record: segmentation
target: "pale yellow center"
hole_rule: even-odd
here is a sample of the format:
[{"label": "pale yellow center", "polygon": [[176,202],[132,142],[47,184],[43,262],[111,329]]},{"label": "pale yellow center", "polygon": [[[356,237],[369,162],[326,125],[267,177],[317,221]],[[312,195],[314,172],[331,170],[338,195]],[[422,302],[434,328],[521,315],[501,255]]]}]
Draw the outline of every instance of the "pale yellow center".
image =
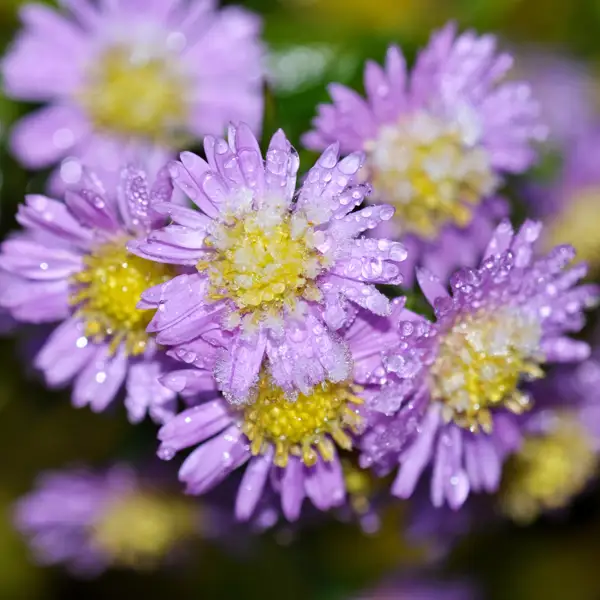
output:
[{"label": "pale yellow center", "polygon": [[231,299],[238,309],[231,317],[233,326],[243,317],[248,316],[255,322],[265,318],[279,318],[282,310],[295,311],[297,299],[320,300],[321,294],[314,281],[325,264],[325,258],[314,248],[314,233],[305,221],[290,215],[288,210],[270,208],[254,211],[239,217],[231,217],[224,223],[216,224],[205,244],[215,249],[214,258],[198,263],[197,270],[207,274],[210,281],[210,297],[214,300]]},{"label": "pale yellow center", "polygon": [[544,376],[539,364],[543,360],[539,353],[540,328],[536,320],[507,309],[501,309],[496,311],[486,311],[460,320],[444,337],[440,345],[438,357],[431,370],[431,383],[432,397],[442,403],[444,418],[475,432],[482,429],[488,433],[492,428],[492,409],[502,407],[518,415],[528,408],[530,403],[529,397],[517,388],[521,380],[531,380]]},{"label": "pale yellow center", "polygon": [[163,496],[147,493],[132,493],[120,498],[112,504],[93,528],[92,535],[95,544],[117,564],[138,569],[152,568],[183,538],[193,533],[193,523],[194,513],[190,504],[182,499]]},{"label": "pale yellow center", "polygon": [[496,188],[496,182],[487,153],[481,146],[465,143],[465,136],[458,124],[444,121],[425,112],[418,112],[407,118],[403,117],[397,124],[386,125],[381,128],[376,139],[367,143],[365,147],[372,179],[375,200],[392,203],[396,210],[394,218],[406,233],[413,233],[426,238],[434,238],[445,225],[452,224],[464,227],[470,223],[474,208]]},{"label": "pale yellow center", "polygon": [[331,461],[334,456],[334,441],[343,449],[349,450],[353,445],[347,431],[357,432],[362,420],[356,409],[356,405],[362,404],[362,399],[355,395],[353,387],[346,384],[334,384],[327,382],[315,387],[310,395],[306,396],[301,393],[295,401],[288,400],[283,391],[271,383],[269,376],[263,375],[260,380],[257,397],[254,403],[244,408],[242,430],[251,442],[251,450],[254,456],[264,452],[268,444],[275,448],[274,463],[282,468],[286,466],[290,455],[297,456],[308,466],[314,465],[319,455],[326,461]]},{"label": "pale yellow center", "polygon": [[548,250],[558,245],[571,244],[577,252],[578,259],[585,261],[595,270],[600,266],[600,236],[598,230],[598,223],[600,223],[600,187],[583,189],[567,201],[563,209],[546,225],[544,242]]},{"label": "pale yellow center", "polygon": [[148,339],[146,329],[153,315],[152,311],[138,309],[137,305],[143,292],[149,288],[171,279],[174,275],[172,267],[140,258],[129,253],[126,249],[126,238],[121,240],[104,244],[83,259],[84,268],[73,277],[74,289],[70,298],[70,303],[77,306],[77,314],[85,321],[85,335],[98,343],[111,337],[111,351],[115,351],[122,342],[128,354],[137,355],[145,351]]},{"label": "pale yellow center", "polygon": [[126,136],[132,136],[148,138],[165,143],[174,143],[180,138],[186,121],[188,110],[185,99],[187,83],[165,58],[150,58],[143,60],[135,60],[127,48],[117,47],[107,51],[95,64],[89,75],[87,84],[78,94],[78,99],[97,128]]},{"label": "pale yellow center", "polygon": [[560,420],[554,430],[546,434],[526,438],[519,452],[509,460],[506,467],[500,494],[500,501],[503,512],[518,522],[526,523],[535,519],[541,512],[565,507],[577,494],[581,493],[594,475],[597,464],[597,459],[592,440],[589,434],[578,420],[568,415],[559,415]]}]

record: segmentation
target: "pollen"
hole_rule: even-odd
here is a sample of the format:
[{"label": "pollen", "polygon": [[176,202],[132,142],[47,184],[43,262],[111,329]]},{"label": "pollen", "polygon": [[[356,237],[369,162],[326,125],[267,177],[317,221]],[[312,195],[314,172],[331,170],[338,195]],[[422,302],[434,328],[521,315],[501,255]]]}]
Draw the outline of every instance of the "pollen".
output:
[{"label": "pollen", "polygon": [[263,319],[280,318],[283,310],[294,312],[299,299],[319,301],[322,296],[314,281],[326,264],[326,257],[315,248],[315,233],[306,220],[297,215],[291,215],[286,206],[272,204],[259,210],[249,210],[246,214],[230,217],[223,223],[216,224],[205,243],[214,250],[214,259],[196,264],[198,271],[207,275],[211,284],[209,296],[212,300],[231,299],[237,308],[234,318],[240,319],[247,316],[255,323]]},{"label": "pollen", "polygon": [[507,308],[494,311],[484,311],[459,321],[444,336],[440,344],[438,356],[431,370],[431,382],[432,398],[442,403],[444,419],[475,432],[482,430],[489,433],[492,428],[492,411],[501,407],[519,415],[530,407],[530,397],[517,388],[521,380],[530,381],[544,376],[540,364],[544,360],[538,351],[541,334],[539,322],[535,318]]},{"label": "pollen", "polygon": [[164,496],[147,492],[140,491],[130,493],[116,499],[108,508],[92,529],[92,538],[97,547],[108,556],[115,564],[136,569],[151,569],[175,546],[185,537],[193,533],[194,513],[190,504],[183,499]]},{"label": "pollen", "polygon": [[597,465],[597,460],[593,441],[590,435],[579,421],[572,416],[563,414],[559,416],[557,426],[548,433],[526,438],[519,452],[510,459],[506,467],[500,493],[500,505],[505,514],[518,522],[529,523],[545,510],[554,510],[566,507],[576,495],[582,492],[594,476]]},{"label": "pollen", "polygon": [[597,270],[600,266],[600,240],[597,229],[597,224],[600,219],[600,187],[591,187],[581,190],[566,200],[563,210],[558,212],[555,218],[551,219],[546,228],[545,241],[546,248],[550,249],[558,245],[569,244],[575,248],[578,259],[587,262],[591,268]]},{"label": "pollen", "polygon": [[71,304],[77,307],[77,314],[85,323],[85,335],[97,343],[110,339],[110,349],[113,353],[122,342],[127,353],[131,355],[139,355],[146,350],[148,339],[146,329],[154,312],[138,309],[137,305],[143,292],[150,287],[164,282],[173,277],[172,268],[163,264],[151,262],[133,255],[127,251],[125,245],[127,240],[122,239],[101,245],[92,253],[83,258],[84,268],[73,277],[73,289],[70,299]]},{"label": "pollen", "polygon": [[445,225],[452,224],[463,227],[469,224],[474,210],[481,200],[495,189],[497,182],[492,170],[487,152],[471,140],[472,134],[457,122],[444,121],[422,110],[407,118],[403,117],[397,124],[382,126],[377,138],[368,142],[365,147],[372,179],[375,199],[393,204],[396,210],[394,218],[406,233],[411,233],[430,239],[434,238]]},{"label": "pollen", "polygon": [[95,63],[89,74],[87,82],[78,95],[78,99],[97,128],[122,135],[148,138],[158,142],[171,143],[181,137],[188,110],[185,100],[187,85],[185,79],[168,58],[160,57],[140,59],[125,48],[117,47],[109,50]]},{"label": "pollen", "polygon": [[349,432],[358,433],[362,424],[362,419],[356,407],[364,402],[356,393],[359,389],[347,384],[333,384],[327,381],[314,388],[310,395],[300,394],[295,401],[288,400],[282,390],[272,384],[268,376],[263,375],[259,382],[257,398],[254,403],[244,408],[242,430],[251,442],[251,451],[254,456],[263,453],[270,444],[275,450],[274,462],[277,466],[286,467],[290,455],[299,457],[307,466],[314,466],[319,456],[326,461],[332,461],[335,455],[335,444],[346,451],[352,449],[352,441]]}]

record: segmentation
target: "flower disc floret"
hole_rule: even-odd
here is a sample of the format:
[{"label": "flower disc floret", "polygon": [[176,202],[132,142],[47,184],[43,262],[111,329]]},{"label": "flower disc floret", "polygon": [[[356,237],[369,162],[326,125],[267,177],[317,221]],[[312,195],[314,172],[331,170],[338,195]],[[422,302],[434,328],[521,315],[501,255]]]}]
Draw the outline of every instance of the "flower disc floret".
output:
[{"label": "flower disc floret", "polygon": [[528,522],[537,517],[542,511],[563,508],[578,494],[583,491],[594,475],[598,463],[594,441],[584,426],[574,417],[564,413],[556,416],[558,422],[552,430],[539,435],[531,435],[526,438],[521,448],[508,462],[500,493],[500,502],[504,513],[517,521]]},{"label": "flower disc floret", "polygon": [[126,240],[121,239],[101,245],[83,258],[84,268],[73,276],[74,288],[69,301],[77,307],[77,313],[85,322],[85,334],[98,343],[110,337],[112,352],[123,342],[128,353],[132,355],[142,354],[146,349],[148,338],[146,329],[152,316],[151,311],[139,310],[137,306],[142,293],[149,287],[165,281],[173,276],[173,271],[169,266],[151,262],[130,254],[126,248]]},{"label": "flower disc floret", "polygon": [[250,441],[252,454],[257,455],[264,451],[267,444],[275,447],[274,464],[281,467],[286,467],[290,455],[299,456],[305,465],[310,466],[315,464],[319,455],[326,461],[334,460],[335,452],[332,440],[342,449],[349,450],[353,447],[348,431],[358,433],[362,420],[356,408],[364,402],[355,392],[359,391],[356,386],[326,382],[315,387],[310,395],[300,394],[295,401],[290,401],[285,395],[283,391],[272,384],[267,376],[262,376],[255,402],[244,409],[242,429]]},{"label": "flower disc floret", "polygon": [[313,301],[320,301],[323,295],[313,281],[321,272],[328,259],[315,248],[315,233],[303,216],[290,213],[285,204],[278,204],[239,216],[231,216],[214,224],[205,242],[206,246],[214,250],[214,259],[197,263],[198,271],[209,276],[211,288],[209,293],[212,300],[233,299],[239,315],[254,314],[260,317],[271,316],[276,317],[284,308],[291,312],[295,310],[297,300],[301,298]]},{"label": "flower disc floret", "polygon": [[443,403],[443,415],[447,421],[453,421],[460,426],[476,432],[480,428],[487,432],[492,430],[492,409],[502,407],[518,415],[529,407],[530,400],[527,394],[519,390],[517,386],[523,380],[542,378],[544,373],[539,364],[544,359],[538,349],[541,333],[540,325],[535,318],[528,318],[513,310],[504,308],[494,312],[487,310],[461,318],[442,338],[437,359],[431,369],[431,398]]},{"label": "flower disc floret", "polygon": [[95,126],[100,130],[106,130],[119,135],[137,136],[170,143],[175,143],[174,137],[178,130],[184,129],[188,116],[188,107],[185,100],[187,83],[167,57],[150,57],[137,60],[127,48],[115,47],[105,52],[93,66],[88,76],[88,81],[78,95],[78,99],[89,115]]},{"label": "flower disc floret", "polygon": [[413,115],[403,117],[395,124],[382,125],[375,139],[366,143],[367,163],[375,192],[373,198],[391,202],[396,209],[395,218],[405,233],[413,233],[426,238],[432,238],[439,234],[441,229],[449,224],[464,227],[470,223],[473,211],[481,201],[493,191],[497,183],[488,155],[483,147],[470,145],[458,123],[444,120],[424,111],[419,111]]}]

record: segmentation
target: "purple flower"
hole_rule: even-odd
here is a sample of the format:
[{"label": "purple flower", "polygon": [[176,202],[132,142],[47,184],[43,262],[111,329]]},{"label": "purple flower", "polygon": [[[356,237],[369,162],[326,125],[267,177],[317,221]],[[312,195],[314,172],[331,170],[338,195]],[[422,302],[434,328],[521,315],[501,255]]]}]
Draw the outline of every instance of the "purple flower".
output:
[{"label": "purple flower", "polygon": [[529,523],[542,513],[566,508],[574,498],[585,490],[596,476],[600,449],[600,404],[597,391],[600,383],[600,359],[597,352],[591,358],[575,366],[565,366],[557,370],[548,378],[535,385],[531,391],[536,403],[535,409],[523,419],[524,440],[522,446],[510,459],[505,467],[499,494],[500,506],[503,513],[518,522]]},{"label": "purple flower", "polygon": [[[344,331],[344,340],[352,355],[354,367],[352,377],[342,382],[327,381],[291,401],[263,370],[259,380],[256,398],[252,404],[231,405],[215,390],[211,372],[192,368],[175,372],[162,377],[164,384],[179,392],[203,394],[204,401],[172,418],[159,431],[160,446],[159,457],[169,460],[183,448],[196,447],[181,466],[179,477],[186,485],[189,494],[203,494],[225,479],[238,468],[247,464],[237,495],[235,511],[237,519],[249,520],[264,493],[280,493],[283,513],[288,520],[296,520],[299,516],[304,498],[308,497],[317,508],[323,511],[344,504],[348,490],[352,501],[360,490],[353,485],[347,489],[338,449],[351,450],[356,436],[363,429],[365,417],[360,408],[377,390],[385,373],[381,363],[381,351],[387,345],[393,345],[397,339],[397,331],[391,324],[405,313],[402,300],[394,303],[393,319],[374,316],[363,310]],[[213,348],[212,359],[216,359],[217,353]]]},{"label": "purple flower", "polygon": [[122,0],[118,1],[64,0],[66,13],[36,4],[26,4],[21,13],[24,27],[4,59],[2,68],[5,92],[12,98],[49,104],[20,121],[13,131],[12,148],[18,159],[31,168],[45,167],[65,158],[61,174],[67,183],[73,183],[79,169],[77,160],[99,172],[118,172],[123,164],[151,148],[159,148],[165,153],[181,146],[182,142],[208,134],[221,134],[230,119],[244,119],[257,131],[260,127],[263,107],[262,88],[262,47],[257,37],[261,24],[256,16],[236,6],[217,11],[212,0]]},{"label": "purple flower", "polygon": [[[457,37],[455,25],[451,23],[433,35],[429,44],[419,55],[412,73],[408,74],[402,52],[395,45],[389,48],[384,68],[368,61],[365,72],[366,99],[342,85],[332,84],[329,89],[334,104],[320,106],[313,130],[304,136],[305,146],[319,150],[338,139],[343,153],[365,150],[367,157],[364,175],[374,186],[371,202],[388,202],[397,209],[393,222],[395,237],[400,236],[417,249],[419,259],[431,253],[440,255],[442,250],[436,242],[448,229],[458,242],[472,232],[468,225],[498,223],[485,201],[498,189],[503,173],[521,173],[532,164],[535,154],[530,142],[545,138],[545,129],[538,122],[539,108],[526,84],[500,81],[513,64],[508,54],[497,54],[495,38],[489,35],[478,37],[471,31]],[[471,264],[484,248],[471,249]],[[459,253],[468,253],[469,249],[458,248]],[[452,267],[460,264],[457,256]]]},{"label": "purple flower", "polygon": [[597,272],[600,266],[600,241],[596,231],[595,224],[600,217],[600,175],[598,168],[600,157],[600,126],[596,125],[564,148],[563,164],[557,178],[545,185],[529,186],[529,200],[536,217],[542,219],[545,225],[544,242],[546,247],[569,242],[573,244],[579,257],[588,262],[591,270]]},{"label": "purple flower", "polygon": [[131,469],[122,465],[113,467],[105,472],[78,470],[45,473],[39,479],[35,490],[19,500],[15,508],[15,525],[28,540],[37,562],[41,564],[65,564],[71,570],[80,575],[95,575],[112,565],[134,568],[153,567],[187,537],[194,534],[198,508],[178,495],[170,496],[163,490],[143,484]]},{"label": "purple flower", "polygon": [[207,344],[221,347],[214,374],[222,391],[229,402],[248,402],[256,393],[263,359],[266,355],[274,383],[292,397],[299,392],[308,394],[313,386],[326,379],[335,384],[347,379],[352,369],[347,347],[336,332],[358,305],[380,315],[390,314],[390,301],[375,288],[375,284],[400,284],[400,263],[407,257],[403,245],[382,239],[357,238],[361,233],[392,217],[393,208],[382,205],[353,212],[370,190],[366,185],[355,185],[354,178],[363,161],[361,153],[352,154],[338,163],[338,148],[335,144],[327,149],[307,175],[303,186],[295,193],[298,156],[281,130],[272,137],[264,162],[256,139],[246,124],[229,130],[229,141],[207,137],[204,142],[208,163],[195,154],[183,152],[180,162],[171,165],[173,181],[190,196],[202,212],[170,205],[160,209],[170,213],[173,223],[128,246],[137,255],[160,262],[195,267],[195,274],[186,274],[144,292],[141,307],[158,309],[147,330],[157,333],[157,342],[172,349],[169,354],[192,365],[203,368]]},{"label": "purple flower", "polygon": [[155,212],[154,205],[169,206],[173,185],[164,169],[152,184],[144,169],[132,166],[122,169],[119,185],[115,188],[106,187],[93,173],[85,171],[80,185],[67,191],[64,203],[41,195],[29,195],[18,210],[17,221],[26,229],[9,237],[1,246],[0,267],[10,275],[0,295],[0,306],[8,310],[16,321],[34,323],[60,322],[36,357],[34,363],[44,374],[50,387],[62,387],[74,381],[73,404],[79,407],[89,404],[94,411],[103,411],[115,397],[125,381],[127,394],[125,402],[131,422],[139,422],[148,411],[155,420],[162,422],[174,412],[176,394],[159,384],[158,379],[170,362],[145,331],[152,314],[136,307],[142,292],[148,287],[171,278],[175,272],[167,266],[149,262],[127,253],[127,240],[144,235],[164,222],[164,213]]},{"label": "purple flower", "polygon": [[564,270],[575,254],[571,247],[558,247],[542,258],[534,258],[533,247],[542,229],[539,224],[527,221],[515,235],[507,221],[497,228],[479,268],[461,270],[450,279],[451,295],[436,277],[421,270],[418,275],[421,289],[435,310],[437,321],[433,324],[418,316],[400,323],[401,343],[384,358],[391,381],[371,403],[371,408],[381,413],[362,437],[362,466],[387,471],[401,464],[391,492],[400,497],[411,496],[420,477],[431,465],[431,500],[436,507],[448,503],[454,510],[462,506],[470,491],[493,492],[498,488],[504,458],[519,447],[523,433],[516,416],[530,408],[530,397],[520,384],[543,376],[542,364],[584,360],[589,354],[588,344],[566,337],[568,333],[578,331],[584,324],[583,309],[596,302],[597,288],[591,285],[575,286],[587,271],[583,264]]}]

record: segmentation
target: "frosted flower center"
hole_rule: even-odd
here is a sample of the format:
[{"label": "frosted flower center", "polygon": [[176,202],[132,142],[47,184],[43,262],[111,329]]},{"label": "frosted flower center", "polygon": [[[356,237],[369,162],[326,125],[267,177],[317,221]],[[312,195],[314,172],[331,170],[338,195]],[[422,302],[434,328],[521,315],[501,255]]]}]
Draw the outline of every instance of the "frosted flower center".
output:
[{"label": "frosted flower center", "polygon": [[600,263],[600,239],[597,224],[600,220],[600,188],[588,188],[581,191],[566,201],[564,207],[546,227],[545,246],[549,248],[568,243],[575,247],[578,259],[597,267]]},{"label": "frosted flower center", "polygon": [[406,232],[429,238],[435,237],[441,228],[448,224],[465,226],[470,223],[474,209],[481,200],[495,189],[496,183],[487,152],[472,141],[473,135],[457,122],[447,122],[420,110],[408,118],[403,117],[398,123],[381,127],[377,138],[367,143],[366,148],[374,189],[375,199],[393,204],[396,209],[395,218]]},{"label": "frosted flower center", "polygon": [[440,344],[438,356],[431,370],[431,385],[432,397],[442,403],[444,418],[477,433],[481,429],[490,433],[492,426],[491,409],[502,407],[518,415],[529,407],[530,398],[516,387],[522,379],[530,380],[542,377],[543,372],[539,365],[543,358],[539,355],[540,327],[537,320],[507,308],[496,311],[486,311],[461,319],[444,336]]},{"label": "frosted flower center", "polygon": [[262,319],[280,319],[283,308],[291,312],[296,310],[298,298],[315,301],[321,300],[321,294],[314,281],[326,264],[325,256],[315,249],[315,233],[304,218],[298,215],[291,215],[285,206],[272,205],[237,217],[230,217],[224,222],[215,224],[205,243],[214,250],[214,256],[197,264],[198,271],[206,274],[210,282],[210,297],[214,300],[231,299],[237,308],[231,316],[231,325],[235,327],[243,316],[255,323]]},{"label": "frosted flower center", "polygon": [[593,443],[584,427],[574,418],[562,415],[556,428],[548,434],[526,438],[520,450],[507,464],[500,494],[501,507],[506,514],[519,522],[528,522],[534,519],[544,510],[558,509],[567,506],[574,497],[584,489],[595,473],[597,461]]},{"label": "frosted flower center", "polygon": [[260,379],[257,398],[253,404],[246,406],[243,410],[242,430],[250,441],[252,454],[257,455],[265,451],[267,444],[275,447],[274,463],[278,466],[286,467],[290,455],[297,456],[308,466],[314,465],[319,455],[326,461],[331,461],[334,456],[334,442],[343,449],[350,450],[353,445],[347,431],[358,432],[362,420],[355,407],[362,404],[362,399],[355,394],[352,386],[327,382],[315,387],[308,397],[301,393],[295,401],[288,400],[283,391],[272,384],[267,376],[263,375]]},{"label": "frosted flower center", "polygon": [[77,314],[85,321],[85,335],[97,342],[112,338],[110,348],[113,352],[123,341],[127,354],[138,355],[145,351],[148,339],[146,329],[152,317],[152,312],[136,308],[142,292],[151,287],[171,279],[174,275],[171,267],[158,263],[151,262],[128,253],[125,246],[127,240],[123,239],[117,242],[110,242],[100,246],[93,252],[83,258],[84,268],[73,277],[74,288],[70,298],[70,303],[77,306]]},{"label": "frosted flower center", "polygon": [[148,58],[137,61],[129,49],[118,47],[106,51],[93,66],[88,75],[88,82],[78,95],[78,99],[98,129],[111,131],[123,135],[150,138],[158,141],[174,143],[184,126],[188,110],[185,100],[187,82],[175,69],[170,61],[164,58]]},{"label": "frosted flower center", "polygon": [[114,501],[92,528],[92,538],[96,546],[109,556],[114,562],[122,566],[138,568],[151,568],[173,548],[181,539],[192,531],[194,515],[190,505],[183,500],[145,493],[130,493]]}]

